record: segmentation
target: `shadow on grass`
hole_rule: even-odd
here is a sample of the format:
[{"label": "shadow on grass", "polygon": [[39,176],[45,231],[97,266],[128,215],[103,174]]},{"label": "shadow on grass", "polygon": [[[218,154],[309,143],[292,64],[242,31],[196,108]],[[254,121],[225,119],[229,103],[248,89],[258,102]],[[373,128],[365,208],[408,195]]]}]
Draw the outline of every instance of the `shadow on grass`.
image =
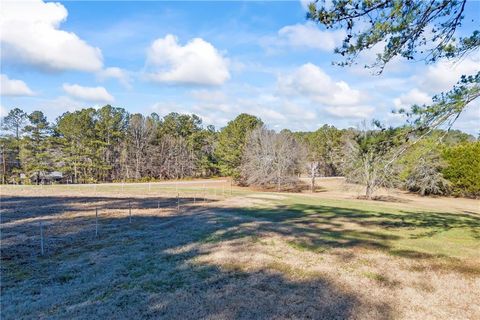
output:
[{"label": "shadow on grass", "polygon": [[[174,215],[165,216],[152,214],[160,201],[165,207],[176,208],[176,198],[142,199],[97,197],[6,197],[2,199],[2,244],[1,248],[2,296],[2,318],[102,318],[106,317],[187,319],[210,318],[244,319],[261,318],[310,318],[341,319],[354,318],[366,310],[371,318],[388,319],[394,316],[391,306],[380,301],[373,303],[355,293],[339,287],[325,276],[319,275],[309,280],[293,281],[277,270],[265,268],[248,272],[234,266],[229,268],[201,263],[201,257],[215,252],[215,243],[247,237],[258,237],[265,233],[274,233],[292,239],[291,245],[299,249],[312,251],[344,247],[366,247],[391,251],[391,242],[399,239],[395,235],[367,229],[372,226],[384,228],[425,228],[435,230],[449,228],[479,228],[479,219],[470,215],[454,215],[439,213],[407,213],[391,214],[327,206],[298,204],[267,209],[213,208],[200,208],[193,206],[193,199],[182,199],[182,210]],[[45,220],[45,256],[39,256],[40,245],[38,220],[28,220],[46,215],[55,217],[65,212],[77,212],[99,208],[104,212],[121,210],[126,212],[130,205],[137,210],[143,210],[129,222],[127,213],[123,216],[100,216],[98,237],[95,237],[94,214],[63,220],[52,218]],[[354,223],[366,228],[349,229],[343,226],[344,222]],[[415,253],[398,253],[403,257],[417,259]]]},{"label": "shadow on grass", "polygon": [[[244,217],[248,217],[259,222],[254,228],[241,226],[231,227],[220,236],[216,236],[216,241],[239,238],[257,233],[274,233],[293,238],[292,244],[298,247],[317,252],[336,247],[362,247],[392,251],[392,242],[401,239],[399,235],[413,239],[427,238],[451,229],[458,228],[470,231],[475,238],[479,235],[480,225],[480,218],[469,214],[460,214],[421,212],[409,212],[403,211],[396,213],[379,212],[355,209],[316,205],[294,204],[287,206],[278,206],[273,208],[225,209],[231,214]],[[421,229],[419,233],[413,232]]]}]

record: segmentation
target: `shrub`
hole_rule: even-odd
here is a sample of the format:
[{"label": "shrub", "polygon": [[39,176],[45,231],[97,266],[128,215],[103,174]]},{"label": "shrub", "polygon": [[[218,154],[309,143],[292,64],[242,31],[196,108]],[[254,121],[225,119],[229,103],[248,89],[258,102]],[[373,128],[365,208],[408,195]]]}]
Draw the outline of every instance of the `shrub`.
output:
[{"label": "shrub", "polygon": [[452,183],[453,194],[463,196],[476,197],[480,197],[480,141],[476,142],[468,142],[452,147],[446,148],[443,153],[443,157],[447,163],[447,167],[443,171],[444,177]]},{"label": "shrub", "polygon": [[423,196],[428,195],[444,195],[450,192],[450,182],[444,178],[441,172],[442,168],[442,163],[435,157],[427,157],[429,156],[420,158],[416,165],[411,170],[405,182],[405,186],[409,191],[416,192]]}]

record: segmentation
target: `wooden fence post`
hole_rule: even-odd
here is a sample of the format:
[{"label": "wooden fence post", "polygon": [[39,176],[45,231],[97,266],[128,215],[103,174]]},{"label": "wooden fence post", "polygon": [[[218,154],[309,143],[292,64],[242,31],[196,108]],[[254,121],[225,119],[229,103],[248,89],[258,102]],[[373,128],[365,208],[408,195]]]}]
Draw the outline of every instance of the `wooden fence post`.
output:
[{"label": "wooden fence post", "polygon": [[177,194],[177,211],[181,210],[180,209],[179,194],[178,192]]}]

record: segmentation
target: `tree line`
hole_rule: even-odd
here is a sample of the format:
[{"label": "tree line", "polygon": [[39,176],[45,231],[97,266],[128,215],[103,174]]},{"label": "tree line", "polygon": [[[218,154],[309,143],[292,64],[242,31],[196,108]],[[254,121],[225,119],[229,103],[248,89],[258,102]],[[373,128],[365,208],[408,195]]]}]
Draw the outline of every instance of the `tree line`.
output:
[{"label": "tree line", "polygon": [[351,182],[365,185],[365,196],[370,199],[378,187],[399,187],[424,195],[434,194],[472,196],[480,196],[480,143],[472,136],[456,130],[432,130],[426,135],[407,126],[396,128],[384,128],[376,121],[373,126],[344,129],[326,125],[313,132],[292,132],[286,129],[279,132],[269,130],[260,118],[242,113],[218,131],[212,126],[204,126],[201,118],[195,115],[172,113],[162,117],[154,113],[146,116],[139,113],[129,113],[124,109],[107,105],[99,109],[87,108],[71,112],[66,112],[51,123],[40,110],[28,114],[19,108],[14,108],[2,119],[1,152],[1,183],[41,184],[55,181],[65,183],[88,183],[126,181],[145,181],[201,177],[230,176],[240,184],[275,190],[298,190],[305,186],[300,181],[300,176],[309,177],[311,190],[315,191],[315,178],[321,176],[344,176]]}]

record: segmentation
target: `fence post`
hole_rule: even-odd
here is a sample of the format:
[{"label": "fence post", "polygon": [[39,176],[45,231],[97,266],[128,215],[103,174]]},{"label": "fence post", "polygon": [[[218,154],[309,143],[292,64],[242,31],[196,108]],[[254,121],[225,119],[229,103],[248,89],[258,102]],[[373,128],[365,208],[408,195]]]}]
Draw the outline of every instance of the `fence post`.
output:
[{"label": "fence post", "polygon": [[177,211],[181,210],[180,209],[179,194],[178,192],[177,194]]},{"label": "fence post", "polygon": [[40,222],[40,239],[41,253],[42,257],[44,254],[44,241],[43,228],[43,224],[44,223]]},{"label": "fence post", "polygon": [[204,184],[204,188],[203,192],[204,190],[203,194],[204,193],[203,201],[205,204],[206,200],[206,189]]},{"label": "fence post", "polygon": [[129,201],[129,223],[131,223],[131,212],[132,208],[131,205],[131,201]]},{"label": "fence post", "polygon": [[151,182],[149,182],[149,193],[151,190]]},{"label": "fence post", "polygon": [[233,182],[234,181],[230,180],[230,196],[232,196],[232,186]]},{"label": "fence post", "polygon": [[161,201],[157,200],[157,209],[160,209],[160,202]]},{"label": "fence post", "polygon": [[194,193],[193,198],[193,202],[195,206],[196,203],[196,194]]},{"label": "fence post", "polygon": [[95,216],[96,214],[95,221],[95,237],[98,237],[98,208],[95,208]]}]

